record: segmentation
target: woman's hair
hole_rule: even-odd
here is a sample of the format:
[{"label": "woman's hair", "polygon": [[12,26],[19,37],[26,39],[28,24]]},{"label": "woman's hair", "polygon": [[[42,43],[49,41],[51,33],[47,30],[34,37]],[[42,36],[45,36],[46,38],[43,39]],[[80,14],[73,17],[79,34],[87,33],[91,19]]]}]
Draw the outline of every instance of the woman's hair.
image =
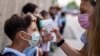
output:
[{"label": "woman's hair", "polygon": [[91,5],[95,7],[96,5],[96,0],[90,0]]},{"label": "woman's hair", "polygon": [[100,42],[99,44],[100,40],[100,0],[96,0],[96,5],[94,9],[94,11],[90,18],[91,29],[89,31],[89,51],[88,56],[99,56],[100,54]]}]

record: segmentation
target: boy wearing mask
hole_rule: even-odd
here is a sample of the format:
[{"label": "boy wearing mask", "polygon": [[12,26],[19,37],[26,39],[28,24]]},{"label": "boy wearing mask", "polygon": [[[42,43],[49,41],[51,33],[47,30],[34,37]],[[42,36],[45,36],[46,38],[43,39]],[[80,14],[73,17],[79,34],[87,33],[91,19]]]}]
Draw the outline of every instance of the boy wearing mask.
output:
[{"label": "boy wearing mask", "polygon": [[[5,34],[10,38],[12,42],[11,45],[7,46],[9,47],[4,48],[3,52],[2,50],[2,55],[5,56],[27,56],[27,55],[23,53],[25,49],[29,47],[32,48],[38,45],[39,45],[40,38],[40,34],[39,33],[35,22],[35,18],[32,18],[31,15],[27,15],[24,17],[22,17],[16,14],[15,14],[10,17],[12,18],[8,18],[10,19],[6,20],[5,24],[4,29]],[[36,56],[40,56],[42,55],[38,52],[40,51],[38,48],[37,52],[36,54],[35,52]]]}]

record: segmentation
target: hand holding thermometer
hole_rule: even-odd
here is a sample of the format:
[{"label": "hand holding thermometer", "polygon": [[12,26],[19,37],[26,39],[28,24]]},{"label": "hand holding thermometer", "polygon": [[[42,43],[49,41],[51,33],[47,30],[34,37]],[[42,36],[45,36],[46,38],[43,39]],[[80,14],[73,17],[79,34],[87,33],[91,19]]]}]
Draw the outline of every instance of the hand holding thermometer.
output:
[{"label": "hand holding thermometer", "polygon": [[45,28],[48,33],[51,33],[52,37],[53,35],[53,40],[50,42],[56,42],[56,36],[54,32],[51,32],[51,30],[55,27],[53,21],[51,19],[47,19],[45,20],[41,20],[40,23],[42,28]]}]

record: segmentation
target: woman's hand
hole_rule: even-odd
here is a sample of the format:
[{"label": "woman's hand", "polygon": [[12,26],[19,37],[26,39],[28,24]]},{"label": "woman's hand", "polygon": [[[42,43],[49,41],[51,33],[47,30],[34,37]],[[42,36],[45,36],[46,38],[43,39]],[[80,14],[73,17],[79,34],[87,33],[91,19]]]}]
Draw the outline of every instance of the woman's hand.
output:
[{"label": "woman's hand", "polygon": [[63,39],[63,38],[58,29],[54,28],[53,29],[51,32],[54,32],[56,35],[57,39],[56,43],[57,43]]},{"label": "woman's hand", "polygon": [[42,28],[44,29],[42,29],[40,34],[41,34],[42,41],[43,43],[47,43],[49,41],[53,40],[53,38],[50,32],[47,32],[46,29]]}]

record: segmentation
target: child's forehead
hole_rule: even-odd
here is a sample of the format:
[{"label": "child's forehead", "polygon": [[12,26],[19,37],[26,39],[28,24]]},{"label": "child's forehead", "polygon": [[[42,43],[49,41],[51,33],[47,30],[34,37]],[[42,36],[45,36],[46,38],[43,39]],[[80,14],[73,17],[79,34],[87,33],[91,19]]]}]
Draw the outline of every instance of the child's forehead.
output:
[{"label": "child's forehead", "polygon": [[35,22],[32,22],[30,26],[32,28],[36,28],[37,26]]},{"label": "child's forehead", "polygon": [[33,14],[29,13],[27,14],[31,16],[31,20],[33,21],[37,19],[34,15],[33,17]]}]

